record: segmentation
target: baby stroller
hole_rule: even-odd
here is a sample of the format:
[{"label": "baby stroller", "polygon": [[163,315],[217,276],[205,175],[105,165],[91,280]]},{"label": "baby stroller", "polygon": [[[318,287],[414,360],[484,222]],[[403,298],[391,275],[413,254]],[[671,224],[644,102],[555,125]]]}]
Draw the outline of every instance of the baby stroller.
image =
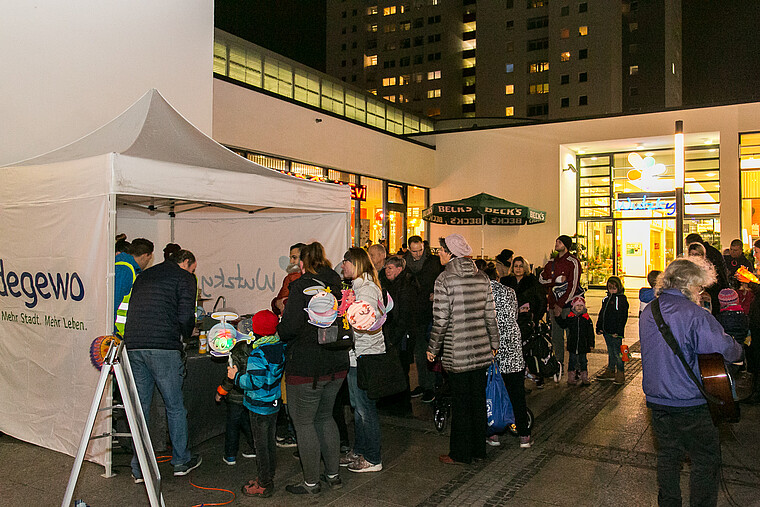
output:
[{"label": "baby stroller", "polygon": [[523,353],[527,368],[529,373],[536,378],[541,380],[552,377],[556,383],[562,378],[562,365],[557,359],[553,352],[550,328],[546,322],[542,320],[536,325],[532,326],[532,332],[523,334]]}]

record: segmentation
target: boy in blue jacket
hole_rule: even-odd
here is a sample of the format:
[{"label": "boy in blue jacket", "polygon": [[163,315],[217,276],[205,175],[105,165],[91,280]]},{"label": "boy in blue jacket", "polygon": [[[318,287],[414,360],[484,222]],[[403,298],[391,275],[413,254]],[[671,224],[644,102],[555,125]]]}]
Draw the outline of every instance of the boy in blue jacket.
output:
[{"label": "boy in blue jacket", "polygon": [[244,405],[251,413],[251,422],[258,458],[258,477],[249,481],[241,490],[247,496],[270,497],[274,492],[274,479],[276,463],[276,442],[275,438],[277,415],[280,407],[281,385],[285,359],[285,344],[280,341],[276,331],[279,318],[269,310],[262,310],[252,317],[253,332],[256,337],[252,344],[245,371],[239,372],[237,366],[228,366],[228,376],[244,393]]}]

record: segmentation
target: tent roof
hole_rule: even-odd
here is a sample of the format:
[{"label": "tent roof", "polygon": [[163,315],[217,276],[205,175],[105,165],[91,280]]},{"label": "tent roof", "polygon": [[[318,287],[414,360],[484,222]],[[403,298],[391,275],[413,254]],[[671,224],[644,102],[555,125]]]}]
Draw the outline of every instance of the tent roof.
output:
[{"label": "tent roof", "polygon": [[134,157],[185,165],[266,175],[273,178],[292,179],[289,176],[244,159],[207,136],[188,121],[164,99],[158,90],[151,89],[119,116],[91,133],[67,145],[44,154],[8,166],[28,166],[62,162],[97,156],[109,153],[117,153]]}]

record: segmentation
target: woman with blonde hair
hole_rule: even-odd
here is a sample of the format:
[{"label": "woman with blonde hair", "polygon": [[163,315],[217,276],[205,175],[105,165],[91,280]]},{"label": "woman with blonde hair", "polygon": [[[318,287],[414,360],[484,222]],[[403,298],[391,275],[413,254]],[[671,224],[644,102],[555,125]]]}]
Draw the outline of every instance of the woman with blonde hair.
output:
[{"label": "woman with blonde hair", "polygon": [[[354,349],[349,352],[350,366],[348,377],[348,384],[351,404],[354,409],[355,425],[354,449],[341,459],[341,466],[347,466],[351,472],[374,472],[382,470],[380,424],[375,400],[369,398],[366,391],[358,387],[357,378],[357,357],[366,354],[381,354],[385,352],[384,336],[381,328],[371,332],[354,329]],[[363,248],[352,247],[345,254],[343,260],[343,273],[345,278],[352,280],[352,286],[356,300],[366,302],[378,316],[378,303],[383,297],[377,274],[367,252]]]}]

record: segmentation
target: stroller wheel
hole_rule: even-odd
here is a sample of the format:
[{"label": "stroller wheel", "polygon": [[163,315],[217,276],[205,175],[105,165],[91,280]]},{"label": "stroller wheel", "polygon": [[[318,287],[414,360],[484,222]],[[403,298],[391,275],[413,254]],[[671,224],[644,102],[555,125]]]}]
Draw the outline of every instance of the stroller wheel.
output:
[{"label": "stroller wheel", "polygon": [[442,433],[445,429],[448,421],[448,415],[449,409],[441,407],[435,409],[434,416],[434,423],[437,431]]},{"label": "stroller wheel", "polygon": [[[534,415],[530,409],[526,407],[528,422],[528,429],[531,429],[533,426]],[[515,422],[506,427],[513,436],[518,436],[517,427]]]}]

